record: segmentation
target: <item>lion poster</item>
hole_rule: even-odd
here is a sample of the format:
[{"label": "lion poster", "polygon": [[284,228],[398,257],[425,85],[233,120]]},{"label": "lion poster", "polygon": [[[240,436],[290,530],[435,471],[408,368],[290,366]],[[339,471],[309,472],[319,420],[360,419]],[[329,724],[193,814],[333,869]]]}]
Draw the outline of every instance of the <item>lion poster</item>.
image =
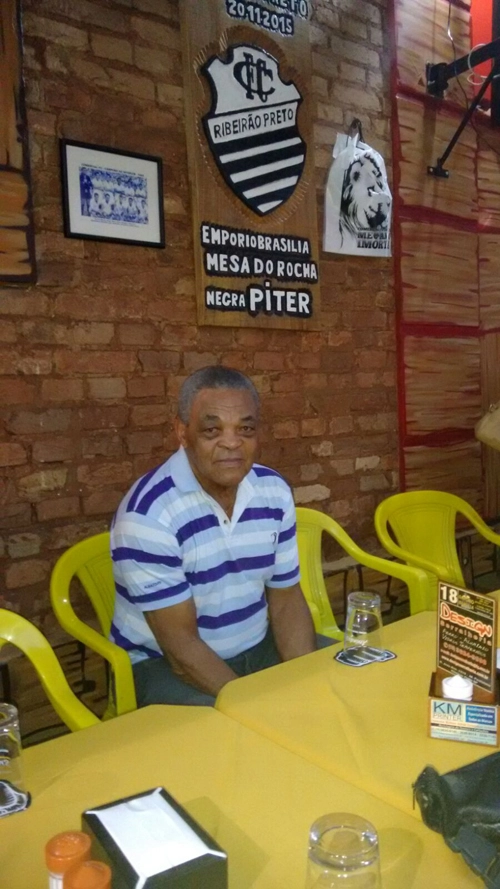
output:
[{"label": "lion poster", "polygon": [[380,154],[357,138],[338,134],[333,153],[333,161],[330,169],[326,188],[323,247],[324,251],[352,255],[391,256],[391,219],[392,197],[388,184],[384,160]]}]

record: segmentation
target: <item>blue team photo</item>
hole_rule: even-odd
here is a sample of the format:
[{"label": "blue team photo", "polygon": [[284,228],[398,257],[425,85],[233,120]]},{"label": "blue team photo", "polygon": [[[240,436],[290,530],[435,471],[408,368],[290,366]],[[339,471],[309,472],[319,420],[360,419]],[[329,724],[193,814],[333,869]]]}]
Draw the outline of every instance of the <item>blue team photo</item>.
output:
[{"label": "blue team photo", "polygon": [[132,174],[104,167],[81,165],[79,173],[81,208],[81,214],[105,222],[111,222],[128,225],[130,224],[145,225],[149,222],[147,180],[145,176]]},{"label": "blue team photo", "polygon": [[113,241],[119,243],[133,243],[144,246],[165,247],[163,197],[162,160],[157,157],[69,140],[60,139],[64,230],[66,237]]}]

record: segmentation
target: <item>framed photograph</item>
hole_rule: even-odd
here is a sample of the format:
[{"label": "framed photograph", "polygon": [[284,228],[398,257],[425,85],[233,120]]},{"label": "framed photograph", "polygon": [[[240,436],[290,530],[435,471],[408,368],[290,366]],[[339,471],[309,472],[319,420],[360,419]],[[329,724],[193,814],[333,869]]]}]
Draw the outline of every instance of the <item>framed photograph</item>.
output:
[{"label": "framed photograph", "polygon": [[165,247],[163,207],[162,163],[160,158],[70,140],[60,139],[64,229],[65,237],[109,241],[155,247]]}]

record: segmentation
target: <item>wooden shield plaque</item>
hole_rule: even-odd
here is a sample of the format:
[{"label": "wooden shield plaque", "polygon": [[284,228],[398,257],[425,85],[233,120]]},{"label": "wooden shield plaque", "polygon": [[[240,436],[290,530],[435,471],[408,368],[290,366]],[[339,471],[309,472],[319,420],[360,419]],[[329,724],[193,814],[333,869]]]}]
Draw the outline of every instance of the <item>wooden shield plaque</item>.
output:
[{"label": "wooden shield plaque", "polygon": [[198,309],[198,320],[201,325],[244,326],[313,330],[319,326],[318,248],[311,107],[311,67],[309,37],[310,2],[306,0],[204,0],[186,0],[181,5],[183,19],[185,106],[191,188]]},{"label": "wooden shield plaque", "polygon": [[0,282],[9,283],[29,282],[35,280],[35,260],[34,237],[31,202],[26,119],[22,75],[21,36],[18,0],[1,0],[0,5]]}]

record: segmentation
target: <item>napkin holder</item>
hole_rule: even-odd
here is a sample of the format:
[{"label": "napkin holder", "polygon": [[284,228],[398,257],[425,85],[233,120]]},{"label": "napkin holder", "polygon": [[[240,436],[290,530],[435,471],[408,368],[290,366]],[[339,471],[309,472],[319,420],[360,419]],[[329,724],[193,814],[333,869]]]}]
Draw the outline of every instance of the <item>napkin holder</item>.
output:
[{"label": "napkin holder", "polygon": [[82,828],[92,838],[92,856],[109,864],[113,874],[112,889],[199,889],[227,889],[227,855],[214,841],[163,788],[156,788],[140,794],[122,799],[85,811],[82,816]]}]

